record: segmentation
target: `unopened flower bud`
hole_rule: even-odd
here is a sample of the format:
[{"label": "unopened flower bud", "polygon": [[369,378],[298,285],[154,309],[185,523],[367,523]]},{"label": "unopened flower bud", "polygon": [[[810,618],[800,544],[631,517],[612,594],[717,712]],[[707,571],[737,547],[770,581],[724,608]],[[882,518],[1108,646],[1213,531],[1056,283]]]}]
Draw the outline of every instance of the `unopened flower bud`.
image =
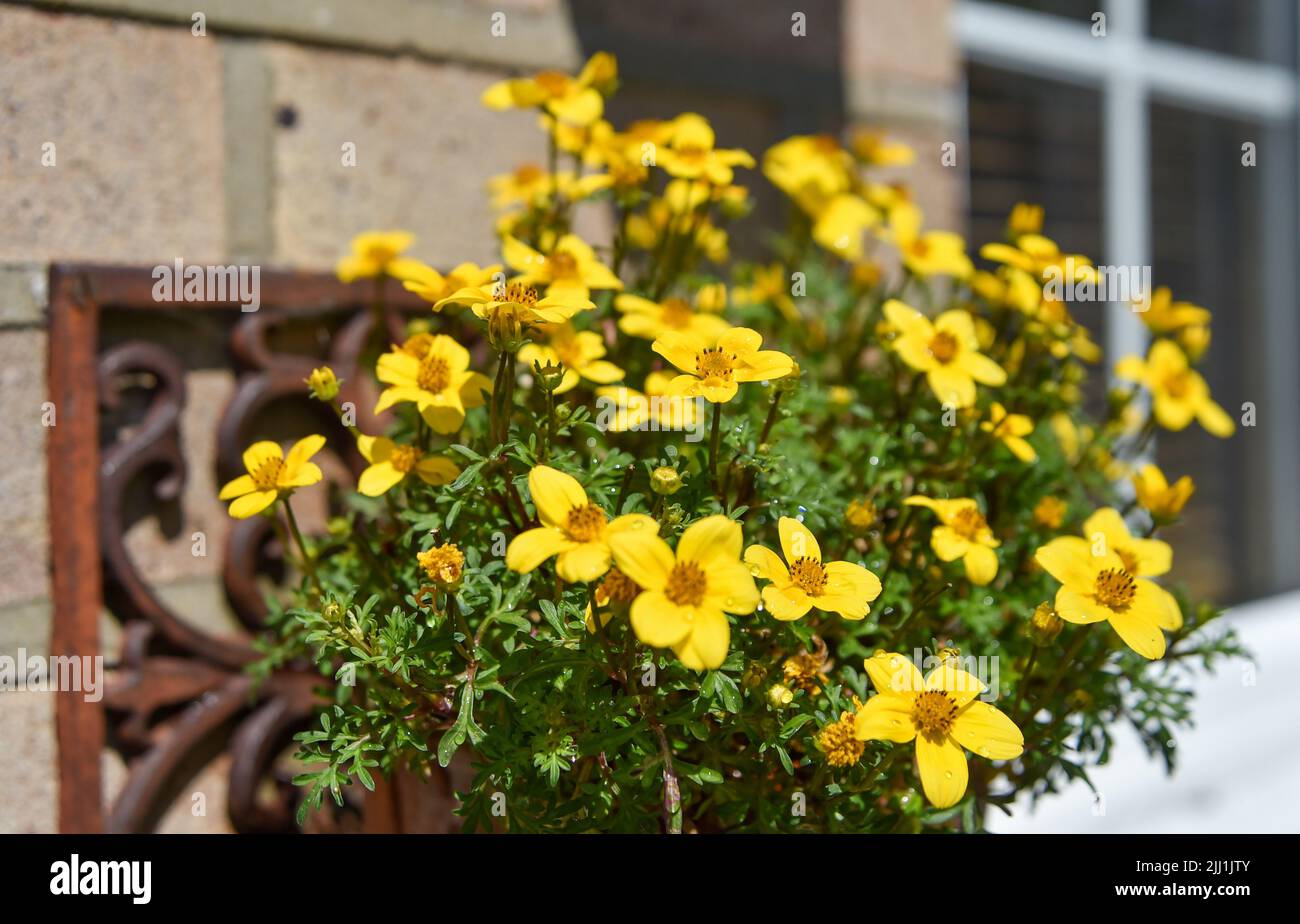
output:
[{"label": "unopened flower bud", "polygon": [[790,704],[794,697],[794,692],[783,684],[777,683],[768,688],[767,695],[768,700],[773,707],[781,708]]},{"label": "unopened flower bud", "polygon": [[684,485],[680,474],[675,468],[668,466],[660,466],[652,471],[650,481],[652,490],[657,494],[667,496],[674,494]]},{"label": "unopened flower bud", "polygon": [[336,398],[339,392],[340,383],[332,369],[327,365],[313,370],[305,381],[308,385],[312,398],[323,401],[331,401]]},{"label": "unopened flower bud", "polygon": [[1059,635],[1064,627],[1064,621],[1059,617],[1050,603],[1045,602],[1038,605],[1031,617],[1030,624],[1030,635],[1035,645],[1042,647],[1050,645]]}]

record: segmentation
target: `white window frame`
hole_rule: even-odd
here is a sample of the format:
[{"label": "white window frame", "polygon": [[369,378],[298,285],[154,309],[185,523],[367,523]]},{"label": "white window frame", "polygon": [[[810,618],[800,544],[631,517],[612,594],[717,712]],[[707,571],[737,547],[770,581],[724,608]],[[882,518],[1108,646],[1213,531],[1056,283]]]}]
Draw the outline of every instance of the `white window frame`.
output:
[{"label": "white window frame", "polygon": [[[1156,40],[1147,35],[1147,0],[1099,0],[1098,11],[1105,14],[1106,36],[1093,36],[1091,21],[1081,22],[984,0],[961,0],[953,13],[956,38],[967,59],[1004,70],[1097,88],[1102,97],[1103,219],[1104,262],[1113,265],[1149,265],[1151,261],[1150,141],[1149,100],[1157,99],[1189,108],[1258,122],[1262,132],[1297,131],[1297,73],[1288,68]],[[1300,309],[1297,305],[1295,267],[1297,199],[1265,194],[1261,206],[1266,235],[1264,303],[1267,329],[1257,341],[1268,376],[1267,394],[1255,403],[1270,416],[1259,424],[1271,428],[1262,465],[1271,526],[1270,535],[1256,546],[1267,560],[1262,567],[1275,586],[1293,582],[1300,549],[1295,523],[1300,522],[1300,433],[1295,406],[1300,397],[1300,371],[1293,351],[1300,342]],[[1145,353],[1147,332],[1129,305],[1113,303],[1107,306],[1105,343],[1109,362],[1129,353]],[[1275,157],[1260,143],[1259,168],[1273,173],[1262,177],[1265,189],[1297,190],[1296,165]]]}]

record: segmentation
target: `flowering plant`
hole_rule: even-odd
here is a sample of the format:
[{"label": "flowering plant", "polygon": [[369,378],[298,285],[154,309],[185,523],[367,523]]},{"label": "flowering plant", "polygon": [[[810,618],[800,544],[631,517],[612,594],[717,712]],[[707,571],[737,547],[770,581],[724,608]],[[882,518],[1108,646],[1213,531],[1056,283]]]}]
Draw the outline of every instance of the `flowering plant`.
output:
[{"label": "flowering plant", "polygon": [[[334,683],[317,731],[300,734],[304,814],[351,783],[400,769],[428,778],[462,752],[472,762],[472,782],[456,795],[468,831],[857,831],[980,830],[990,809],[1053,791],[1107,759],[1114,725],[1126,721],[1171,769],[1175,729],[1190,722],[1186,666],[1241,653],[1230,632],[1205,631],[1218,611],[1158,581],[1171,570],[1172,548],[1154,534],[1177,518],[1193,487],[1141,462],[1157,425],[1179,430],[1195,420],[1218,437],[1234,427],[1193,367],[1209,342],[1209,313],[1158,291],[1138,308],[1157,337],[1147,357],[1122,357],[1115,370],[1129,385],[1098,394],[1101,415],[1086,414],[1087,368],[1101,353],[1048,284],[1062,272],[1090,279],[1096,268],[1041,235],[1042,209],[1018,205],[978,270],[959,235],[927,228],[905,185],[881,178],[914,154],[877,133],[789,138],[764,153],[760,172],[792,202],[790,226],[763,265],[732,264],[728,229],[751,205],[736,172],[761,166],[745,151],[719,147],[710,124],[696,113],[616,128],[602,117],[618,66],[600,53],[575,77],[547,73],[490,87],[487,107],[535,109],[549,148],[548,166],[528,165],[492,181],[502,264],[462,264],[444,273],[407,256],[410,234],[373,232],[358,237],[339,277],[399,283],[430,303],[404,340],[373,357],[386,432],[360,432],[347,417],[332,370],[314,372],[309,391],[342,415],[367,466],[323,536],[303,535],[290,498],[324,477],[311,458],[326,440],[254,444],[245,455],[248,473],[224,488],[232,516],[283,516],[303,579],[274,612],[278,634],[259,669],[308,655]],[[582,210],[613,218],[608,244],[591,244],[573,229]]]}]

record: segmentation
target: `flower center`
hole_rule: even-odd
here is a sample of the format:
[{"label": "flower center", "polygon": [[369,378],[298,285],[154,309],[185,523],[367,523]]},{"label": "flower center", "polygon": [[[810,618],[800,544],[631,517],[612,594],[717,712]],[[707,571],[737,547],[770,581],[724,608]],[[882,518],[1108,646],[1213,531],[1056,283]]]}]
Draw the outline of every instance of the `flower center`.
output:
[{"label": "flower center", "polygon": [[719,347],[704,349],[697,354],[697,375],[703,379],[719,378],[725,381],[731,381],[736,358],[735,354],[726,353]]},{"label": "flower center", "polygon": [[282,458],[273,456],[264,459],[250,475],[259,490],[272,490],[277,488],[278,478],[283,468],[284,463]]},{"label": "flower center", "polygon": [[396,470],[404,474],[411,472],[422,457],[419,450],[412,446],[396,446],[388,461]]},{"label": "flower center", "polygon": [[458,547],[450,542],[417,554],[417,561],[431,579],[442,584],[454,584],[460,580],[464,566],[464,555]]},{"label": "flower center", "polygon": [[600,538],[606,524],[606,516],[602,508],[589,503],[582,506],[572,508],[568,515],[566,523],[566,530],[572,539],[579,542],[591,542]]},{"label": "flower center", "polygon": [[685,300],[678,298],[668,298],[662,304],[662,321],[666,326],[676,329],[682,329],[688,326],[693,316],[693,312],[690,306]]},{"label": "flower center", "polygon": [[790,572],[793,583],[810,595],[817,596],[824,592],[827,581],[825,570],[820,562],[810,557],[802,557],[791,563]]},{"label": "flower center", "polygon": [[567,74],[557,71],[546,71],[536,74],[534,82],[550,97],[563,97],[569,89],[570,79]]},{"label": "flower center", "polygon": [[571,254],[564,252],[558,252],[549,256],[548,263],[550,267],[552,279],[565,278],[574,278],[578,276],[578,266],[576,260]]},{"label": "flower center", "polygon": [[945,331],[940,331],[933,336],[929,343],[928,348],[933,357],[941,363],[948,363],[956,356],[958,349],[958,341],[952,334]]},{"label": "flower center", "polygon": [[674,604],[680,606],[699,606],[704,598],[707,586],[707,578],[705,572],[695,562],[685,561],[676,564],[670,574],[664,590],[665,596]]},{"label": "flower center", "polygon": [[417,377],[417,385],[422,390],[436,394],[446,390],[449,386],[451,381],[451,374],[448,362],[442,357],[428,354],[421,362]]},{"label": "flower center", "polygon": [[966,507],[957,512],[950,525],[961,537],[969,541],[976,541],[980,534],[987,530],[987,522],[981,513],[974,507]]},{"label": "flower center", "polygon": [[537,164],[525,164],[516,169],[514,176],[514,180],[521,185],[530,185],[542,179],[545,176],[542,170]]},{"label": "flower center", "polygon": [[1136,591],[1136,585],[1134,579],[1127,571],[1119,569],[1107,569],[1097,574],[1094,593],[1097,602],[1102,606],[1113,611],[1122,612],[1128,609],[1132,602]]},{"label": "flower center", "polygon": [[401,346],[401,351],[422,360],[429,351],[433,341],[433,335],[426,333],[417,333],[406,339]]},{"label": "flower center", "polygon": [[534,288],[518,283],[511,283],[505,288],[504,297],[499,301],[524,307],[532,307],[537,301],[537,293]]},{"label": "flower center", "polygon": [[922,691],[914,700],[912,712],[912,721],[922,733],[931,738],[942,738],[950,731],[958,710],[957,702],[945,691]]},{"label": "flower center", "polygon": [[1172,398],[1179,399],[1185,397],[1188,393],[1190,389],[1188,378],[1184,373],[1176,373],[1166,377],[1164,383],[1164,389]]}]

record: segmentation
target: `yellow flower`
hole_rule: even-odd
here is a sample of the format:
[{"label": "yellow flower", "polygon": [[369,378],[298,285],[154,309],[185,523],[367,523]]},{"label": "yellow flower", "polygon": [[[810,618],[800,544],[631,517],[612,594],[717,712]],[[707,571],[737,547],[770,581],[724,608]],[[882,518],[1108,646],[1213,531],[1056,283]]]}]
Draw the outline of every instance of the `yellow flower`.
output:
[{"label": "yellow flower", "polygon": [[922,214],[916,206],[909,202],[894,207],[889,213],[889,234],[900,252],[905,267],[917,276],[947,275],[963,279],[973,274],[974,267],[965,251],[965,243],[962,237],[952,232],[938,231],[921,232]]},{"label": "yellow flower", "polygon": [[617,78],[617,63],[613,56],[605,52],[596,52],[575,78],[558,71],[544,71],[532,77],[506,80],[492,85],[482,95],[482,104],[495,110],[539,107],[563,122],[578,126],[590,125],[602,116],[604,109],[602,90],[609,91]]},{"label": "yellow flower", "polygon": [[1054,241],[1035,233],[1019,235],[1014,245],[1002,243],[989,243],[980,248],[980,254],[984,259],[1014,267],[1031,275],[1042,283],[1054,278],[1062,283],[1096,278],[1096,273],[1089,259],[1083,255],[1062,253]]},{"label": "yellow flower", "polygon": [[830,135],[805,136],[791,136],[764,152],[762,170],[765,176],[808,214],[815,215],[834,197],[849,190],[853,182],[853,167],[851,155]]},{"label": "yellow flower", "polygon": [[434,311],[440,311],[445,299],[464,288],[484,286],[492,282],[496,276],[502,272],[502,265],[496,264],[482,267],[470,262],[461,263],[444,276],[433,268],[417,261],[409,261],[397,276],[402,282],[404,288],[436,306]]},{"label": "yellow flower", "polygon": [[674,552],[652,529],[624,530],[609,538],[618,567],[644,589],[632,604],[630,619],[637,639],[654,648],[670,647],[686,667],[696,671],[719,668],[726,658],[731,634],[726,613],[741,615],[754,612],[760,598],[751,573],[739,559],[743,540],[741,526],[723,515],[703,518],[685,529]]},{"label": "yellow flower", "polygon": [[855,263],[861,260],[864,254],[863,243],[863,232],[880,224],[880,213],[860,196],[850,193],[834,196],[815,212],[812,233],[813,240],[824,248],[842,258]]},{"label": "yellow flower", "polygon": [[794,371],[794,362],[787,354],[772,350],[761,350],[761,335],[749,328],[734,328],[726,331],[715,340],[676,332],[664,334],[652,344],[652,349],[673,364],[682,374],[673,379],[669,387],[670,394],[680,396],[701,396],[712,403],[726,403],[736,395],[739,383],[779,379]]},{"label": "yellow flower", "polygon": [[777,683],[768,688],[767,695],[768,701],[774,707],[781,708],[790,704],[793,700],[794,696],[794,692],[782,684]]},{"label": "yellow flower", "polygon": [[340,383],[331,367],[325,366],[313,370],[305,381],[313,398],[323,401],[332,401],[339,393]]},{"label": "yellow flower", "polygon": [[607,425],[609,432],[623,432],[639,430],[649,423],[652,429],[663,431],[694,430],[701,421],[700,406],[695,398],[669,394],[669,389],[674,378],[669,372],[657,371],[649,374],[644,381],[644,393],[623,386],[598,388],[596,395],[612,399],[617,407]]},{"label": "yellow flower", "polygon": [[989,584],[996,576],[998,565],[997,555],[993,550],[1001,545],[994,536],[975,500],[970,498],[932,499],[915,495],[905,499],[905,505],[927,507],[938,516],[942,525],[934,528],[931,535],[931,546],[936,555],[947,563],[961,558],[968,579],[974,584],[981,586]]},{"label": "yellow flower", "polygon": [[[517,204],[528,206],[543,205],[553,196],[558,185],[563,185],[562,175],[553,175],[537,164],[527,163],[521,165],[511,172],[494,176],[489,179],[488,186],[492,194],[492,204],[494,208],[504,208]],[[566,178],[572,182],[571,172]]]},{"label": "yellow flower", "polygon": [[483,402],[483,392],[491,392],[492,386],[486,376],[469,370],[470,357],[467,350],[450,337],[438,334],[430,339],[426,353],[420,359],[400,349],[383,354],[379,359],[376,372],[379,381],[389,386],[381,394],[374,413],[378,414],[398,403],[414,402],[425,421],[438,433],[453,433],[459,430],[464,422],[466,409],[481,406]]},{"label": "yellow flower", "polygon": [[448,457],[424,455],[417,447],[399,445],[387,437],[360,435],[357,439],[358,450],[370,465],[359,475],[358,493],[373,497],[381,496],[413,473],[426,484],[439,486],[451,483],[460,475],[460,469]]},{"label": "yellow flower", "polygon": [[612,540],[622,534],[654,536],[659,528],[657,522],[645,514],[629,514],[610,520],[602,508],[590,502],[585,491],[575,478],[545,465],[537,465],[530,471],[528,481],[530,494],[542,526],[520,533],[511,541],[506,553],[507,568],[522,573],[532,572],[549,558],[557,556],[556,571],[564,581],[574,583],[594,581],[610,569]]},{"label": "yellow flower", "polygon": [[823,562],[820,547],[816,539],[804,525],[794,518],[781,517],[778,527],[784,561],[769,549],[761,545],[752,545],[746,550],[744,559],[755,576],[770,582],[763,588],[762,597],[766,609],[779,621],[799,620],[813,608],[838,614],[845,619],[858,620],[868,615],[869,604],[881,594],[881,584],[877,576],[862,566],[844,561]]},{"label": "yellow flower", "polygon": [[1132,479],[1138,502],[1142,508],[1158,519],[1171,519],[1178,516],[1195,490],[1195,485],[1190,476],[1182,476],[1173,485],[1169,485],[1162,471],[1154,464],[1146,464]]},{"label": "yellow flower", "polygon": [[895,299],[891,299],[884,304],[885,317],[899,333],[892,344],[895,351],[909,367],[925,373],[932,392],[943,403],[950,403],[959,408],[973,406],[976,396],[976,382],[992,386],[1003,385],[1007,375],[999,365],[978,351],[978,340],[970,314],[957,308],[941,314],[932,322],[918,311]]},{"label": "yellow flower", "polygon": [[859,531],[866,530],[875,523],[879,515],[876,506],[868,499],[854,499],[847,505],[844,516],[846,523],[852,528]]},{"label": "yellow flower", "polygon": [[503,242],[503,256],[507,264],[521,274],[515,281],[526,284],[547,286],[547,298],[557,298],[575,302],[582,302],[590,299],[590,289],[623,289],[623,283],[605,266],[599,261],[591,247],[574,234],[567,234],[560,238],[549,252],[544,254],[532,248],[513,237],[507,237]]},{"label": "yellow flower", "polygon": [[1159,335],[1172,334],[1187,328],[1203,328],[1208,326],[1212,318],[1211,312],[1204,308],[1188,302],[1173,302],[1171,290],[1167,287],[1161,286],[1151,295],[1149,304],[1143,312],[1141,302],[1134,300],[1135,310],[1146,325],[1152,332]]},{"label": "yellow flower", "polygon": [[459,584],[463,576],[465,559],[462,551],[454,543],[447,543],[416,554],[417,561],[431,580],[444,589],[453,589]]},{"label": "yellow flower", "polygon": [[824,727],[819,733],[816,740],[817,747],[824,753],[828,764],[837,767],[847,767],[856,764],[860,759],[865,749],[865,741],[855,737],[855,713],[851,711],[842,711],[839,720]]},{"label": "yellow flower", "polygon": [[980,423],[981,430],[992,434],[998,439],[1022,462],[1034,462],[1037,458],[1035,449],[1023,438],[1034,431],[1033,421],[1028,416],[1020,414],[1010,414],[1003,405],[996,401],[991,404],[988,419]]},{"label": "yellow flower", "polygon": [[1019,202],[1013,206],[1008,218],[1007,227],[1008,234],[1013,240],[1025,234],[1039,234],[1042,229],[1044,217],[1044,209],[1041,205]]},{"label": "yellow flower", "polygon": [[1190,367],[1186,356],[1173,341],[1162,339],[1152,343],[1146,362],[1135,356],[1124,357],[1115,367],[1117,376],[1143,384],[1152,395],[1154,415],[1160,425],[1175,432],[1184,429],[1195,419],[1211,434],[1225,439],[1236,430],[1232,419],[1210,396],[1209,387],[1201,375]]},{"label": "yellow flower", "polygon": [[287,455],[283,454],[280,445],[271,441],[258,441],[243,452],[243,462],[247,473],[228,482],[219,493],[219,500],[230,501],[229,514],[236,519],[245,519],[261,512],[273,504],[279,497],[291,494],[294,489],[311,485],[322,480],[323,475],[319,467],[309,460],[326,444],[325,436],[310,435],[296,442]]},{"label": "yellow flower", "polygon": [[418,261],[400,256],[414,241],[414,235],[404,231],[372,231],[359,234],[351,242],[351,254],[339,261],[335,270],[340,282],[348,283],[360,278],[368,278],[382,275],[399,276],[419,265]]},{"label": "yellow flower", "polygon": [[1075,537],[1059,537],[1036,550],[1035,560],[1054,578],[1062,584],[1055,597],[1055,610],[1063,620],[1082,625],[1106,620],[1129,647],[1145,658],[1156,659],[1164,655],[1166,644],[1161,628],[1169,623],[1171,616],[1166,592],[1150,580],[1133,576],[1127,569],[1125,562],[1113,548],[1095,546],[1086,539]]},{"label": "yellow flower", "polygon": [[586,626],[589,632],[595,633],[594,610],[600,610],[601,626],[605,625],[616,615],[626,611],[642,589],[635,582],[616,567],[611,567],[592,593],[592,602],[588,604],[586,612]]},{"label": "yellow flower", "polygon": [[914,151],[905,143],[888,141],[883,131],[864,128],[854,132],[850,142],[855,157],[864,164],[871,166],[909,166],[915,159]]},{"label": "yellow flower", "polygon": [[782,667],[784,682],[793,688],[814,694],[821,692],[821,685],[829,680],[823,670],[827,667],[827,659],[823,650],[813,652],[804,651],[786,659]]},{"label": "yellow flower", "polygon": [[800,321],[800,314],[791,294],[790,280],[781,264],[774,263],[767,266],[754,266],[750,286],[737,286],[733,291],[733,299],[737,305],[760,304],[766,303],[775,306],[788,321]]},{"label": "yellow flower", "polygon": [[1037,315],[1042,298],[1042,289],[1039,283],[1027,273],[1013,267],[1000,267],[996,274],[983,271],[976,272],[972,278],[971,284],[976,293],[995,305],[1004,305],[1015,309],[1026,315]]},{"label": "yellow flower", "polygon": [[705,118],[695,113],[686,113],[674,118],[666,147],[658,152],[657,164],[672,176],[683,179],[703,179],[717,186],[728,186],[733,180],[733,166],[752,168],[755,164],[751,155],[741,149],[716,149],[713,129]]},{"label": "yellow flower", "polygon": [[1056,613],[1050,603],[1043,602],[1036,607],[1030,619],[1029,634],[1034,644],[1039,647],[1045,647],[1055,641],[1064,627],[1064,622]]},{"label": "yellow flower", "polygon": [[[1172,546],[1160,540],[1133,537],[1119,513],[1112,508],[1101,508],[1093,513],[1083,524],[1083,536],[1090,544],[1094,555],[1108,550],[1118,555],[1126,571],[1135,578],[1151,578],[1166,574],[1172,567]],[[1166,614],[1159,624],[1161,628],[1172,631],[1181,627],[1183,623],[1182,613],[1173,595],[1156,584],[1155,589],[1164,602]]]},{"label": "yellow flower", "polygon": [[494,284],[463,288],[434,304],[434,311],[440,311],[447,303],[469,304],[475,315],[487,322],[489,341],[495,350],[511,352],[519,349],[528,330],[541,324],[564,322],[578,313],[595,307],[589,298],[575,298],[571,292],[549,293],[541,299],[534,287],[517,282],[504,286]]},{"label": "yellow flower", "polygon": [[555,394],[567,392],[576,386],[581,378],[600,384],[608,384],[623,379],[624,370],[602,358],[606,353],[605,343],[598,333],[591,331],[577,331],[568,323],[549,328],[548,344],[529,344],[520,349],[518,355],[519,360],[531,369],[535,363],[543,365],[562,363],[564,367],[563,379]]},{"label": "yellow flower", "polygon": [[1037,503],[1033,511],[1033,517],[1036,523],[1049,529],[1058,529],[1061,525],[1068,510],[1067,505],[1054,496],[1048,495],[1041,498]]},{"label": "yellow flower", "polygon": [[968,786],[968,769],[964,748],[990,760],[1013,760],[1023,752],[1024,740],[1021,731],[1002,711],[978,699],[986,685],[948,659],[924,678],[914,665],[900,654],[880,651],[863,663],[877,693],[856,710],[855,735],[860,740],[884,740],[899,743],[915,742],[916,763],[925,796],[937,808],[949,808],[961,800]]},{"label": "yellow flower", "polygon": [[705,299],[705,293],[702,289],[697,295],[697,306],[702,310],[694,310],[686,300],[670,296],[659,303],[635,294],[619,294],[614,301],[615,307],[621,314],[618,324],[620,330],[631,336],[654,340],[671,330],[696,335],[706,339],[719,337],[730,326],[718,315],[703,310],[699,303]]}]

